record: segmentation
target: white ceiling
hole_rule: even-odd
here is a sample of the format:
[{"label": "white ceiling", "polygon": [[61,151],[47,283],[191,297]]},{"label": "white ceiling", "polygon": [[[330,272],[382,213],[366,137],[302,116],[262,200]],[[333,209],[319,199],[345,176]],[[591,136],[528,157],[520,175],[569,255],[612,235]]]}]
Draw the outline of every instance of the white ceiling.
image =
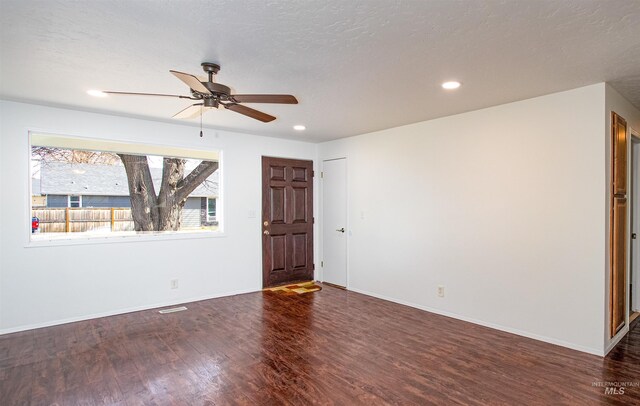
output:
[{"label": "white ceiling", "polygon": [[[298,97],[300,105],[250,105],[278,117],[276,121],[265,124],[229,111],[209,111],[203,120],[206,126],[280,137],[319,141],[369,132],[588,85],[607,80],[634,104],[640,107],[640,0],[489,1],[313,0],[92,1],[64,1],[0,0],[0,98],[4,98],[165,120],[188,105],[188,100],[143,97],[94,98],[85,94],[88,89],[187,94],[186,87],[168,72],[172,69],[201,75],[200,62],[218,62],[223,67],[216,81],[233,87],[239,93],[290,93]],[[464,82],[460,90],[447,92],[440,88],[440,83],[451,78]],[[307,125],[305,133],[292,130],[294,123]]]}]

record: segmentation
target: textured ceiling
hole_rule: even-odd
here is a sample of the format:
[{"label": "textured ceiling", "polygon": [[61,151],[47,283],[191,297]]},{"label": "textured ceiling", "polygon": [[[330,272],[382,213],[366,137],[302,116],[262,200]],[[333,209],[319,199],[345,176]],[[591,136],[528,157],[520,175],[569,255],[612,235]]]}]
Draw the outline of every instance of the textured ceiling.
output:
[{"label": "textured ceiling", "polygon": [[[189,104],[186,100],[142,97],[93,98],[85,93],[89,89],[186,94],[186,87],[169,73],[170,69],[200,74],[201,61],[219,62],[223,67],[216,81],[233,87],[239,93],[292,93],[300,100],[299,106],[251,105],[279,118],[267,125],[229,111],[210,111],[203,117],[206,126],[280,137],[319,141],[364,133],[560,91],[608,80],[635,105],[640,107],[640,0],[465,1],[336,0],[98,1],[0,1],[0,98],[26,101],[165,120]],[[463,81],[463,86],[456,92],[445,92],[438,85],[449,78]],[[295,124],[305,124],[308,130],[299,134],[290,128]]]}]

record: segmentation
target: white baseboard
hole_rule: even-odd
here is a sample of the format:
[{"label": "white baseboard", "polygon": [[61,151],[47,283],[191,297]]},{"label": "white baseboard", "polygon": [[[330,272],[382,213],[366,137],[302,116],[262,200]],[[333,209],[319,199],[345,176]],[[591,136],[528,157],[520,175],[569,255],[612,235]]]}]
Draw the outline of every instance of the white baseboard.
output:
[{"label": "white baseboard", "polygon": [[457,314],[417,304],[375,293],[349,287],[348,290],[392,302],[419,309],[425,311],[487,327],[513,334],[564,347],[602,357],[607,354],[601,349],[596,349],[575,344],[561,340],[532,333],[484,321],[471,318]]},{"label": "white baseboard", "polygon": [[8,334],[18,332],[40,328],[99,318],[134,312],[141,311],[194,302],[248,293],[253,293],[261,290],[246,289],[241,290],[226,292],[213,295],[207,295],[199,297],[187,298],[158,303],[127,308],[112,311],[97,313],[69,318],[43,322],[20,326],[4,329],[0,329],[0,335]]}]

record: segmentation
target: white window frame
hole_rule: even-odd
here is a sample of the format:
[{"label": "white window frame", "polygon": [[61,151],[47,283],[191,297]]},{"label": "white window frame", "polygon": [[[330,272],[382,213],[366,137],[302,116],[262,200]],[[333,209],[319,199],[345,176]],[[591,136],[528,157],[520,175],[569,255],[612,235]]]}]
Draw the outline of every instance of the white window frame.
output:
[{"label": "white window frame", "polygon": [[[207,222],[212,222],[217,221],[218,199],[217,197],[206,197],[206,218]],[[215,207],[216,212],[215,216],[210,216],[209,213],[209,202],[210,198],[216,202],[215,204],[216,208]]]},{"label": "white window frame", "polygon": [[77,208],[81,208],[83,207],[82,200],[82,195],[68,195],[67,198],[67,207],[70,208],[74,208],[76,207],[72,206],[72,200],[71,202],[72,197],[78,197],[78,204]]}]

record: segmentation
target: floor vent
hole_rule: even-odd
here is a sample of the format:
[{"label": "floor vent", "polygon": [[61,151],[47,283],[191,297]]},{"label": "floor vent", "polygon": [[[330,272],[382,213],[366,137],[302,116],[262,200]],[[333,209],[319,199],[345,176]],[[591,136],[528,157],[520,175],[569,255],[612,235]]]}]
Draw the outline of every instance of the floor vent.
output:
[{"label": "floor vent", "polygon": [[187,310],[187,307],[183,306],[178,307],[160,310],[159,313],[163,314],[167,314],[177,312],[183,311]]}]

